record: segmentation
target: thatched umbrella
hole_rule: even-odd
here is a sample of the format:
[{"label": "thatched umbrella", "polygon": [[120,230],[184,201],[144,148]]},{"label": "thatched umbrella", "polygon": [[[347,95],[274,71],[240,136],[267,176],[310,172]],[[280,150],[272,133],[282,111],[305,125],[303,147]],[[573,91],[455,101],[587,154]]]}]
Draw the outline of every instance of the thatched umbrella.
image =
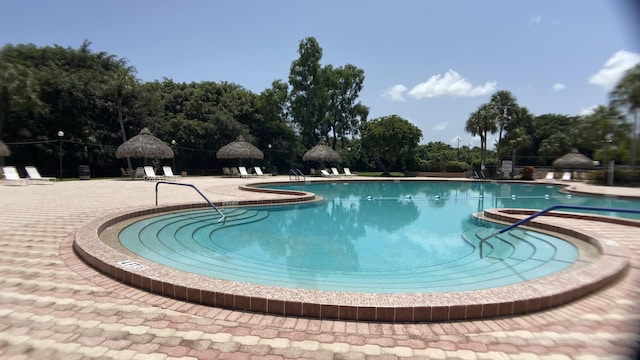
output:
[{"label": "thatched umbrella", "polygon": [[141,130],[139,134],[131,138],[119,146],[115,154],[117,158],[133,157],[134,158],[145,158],[159,159],[172,158],[174,153],[170,146],[164,143],[163,141],[152,135],[146,127]]},{"label": "thatched umbrella", "polygon": [[324,144],[324,140],[320,140],[319,143],[310,149],[303,155],[302,160],[305,161],[330,162],[340,162],[341,160],[339,153],[334,150],[330,147]]},{"label": "thatched umbrella", "polygon": [[11,154],[11,152],[9,148],[5,143],[0,140],[0,155],[1,157],[10,156]]},{"label": "thatched umbrella", "polygon": [[230,143],[223,146],[217,151],[216,156],[219,159],[238,159],[240,162],[244,159],[255,159],[262,160],[264,157],[264,153],[252,144],[244,140],[243,136],[241,134],[236,140]]},{"label": "thatched umbrella", "polygon": [[593,160],[586,156],[582,154],[575,148],[572,151],[555,160],[553,163],[554,168],[561,168],[570,169],[573,177],[573,169],[587,169],[596,167]]}]

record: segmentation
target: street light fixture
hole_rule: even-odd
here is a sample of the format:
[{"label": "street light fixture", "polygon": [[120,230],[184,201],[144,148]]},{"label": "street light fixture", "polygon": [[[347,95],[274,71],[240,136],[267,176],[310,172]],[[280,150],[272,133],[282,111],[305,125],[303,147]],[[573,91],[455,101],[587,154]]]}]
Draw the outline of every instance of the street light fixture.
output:
[{"label": "street light fixture", "polygon": [[59,130],[57,134],[59,138],[59,176],[61,180],[63,178],[63,174],[62,170],[63,166],[63,162],[62,157],[63,159],[62,146],[62,139],[64,135],[64,132],[61,130]]},{"label": "street light fixture", "polygon": [[171,145],[173,152],[174,150],[173,163],[173,170],[176,171],[177,171],[176,166],[176,156],[175,147],[177,143],[176,140],[171,140]]}]

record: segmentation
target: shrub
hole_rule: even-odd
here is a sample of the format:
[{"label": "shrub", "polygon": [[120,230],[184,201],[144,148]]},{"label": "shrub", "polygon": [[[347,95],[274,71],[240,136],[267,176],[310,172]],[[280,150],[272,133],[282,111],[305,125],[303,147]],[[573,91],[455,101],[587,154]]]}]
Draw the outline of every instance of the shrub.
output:
[{"label": "shrub", "polygon": [[465,162],[455,161],[450,161],[445,164],[445,166],[444,171],[449,172],[464,172],[468,170],[469,169],[469,165]]},{"label": "shrub", "polygon": [[525,166],[525,167],[521,169],[520,174],[522,175],[522,179],[525,180],[533,180],[534,168],[533,166]]}]

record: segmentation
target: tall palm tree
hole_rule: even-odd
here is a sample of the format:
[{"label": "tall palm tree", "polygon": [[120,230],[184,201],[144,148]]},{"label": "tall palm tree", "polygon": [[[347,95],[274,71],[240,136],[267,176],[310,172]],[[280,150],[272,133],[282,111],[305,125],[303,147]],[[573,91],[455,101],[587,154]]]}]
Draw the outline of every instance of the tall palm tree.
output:
[{"label": "tall palm tree", "polygon": [[[123,110],[124,112],[123,99],[131,93],[135,84],[135,79],[132,73],[135,70],[131,67],[127,67],[123,62],[123,66],[115,70],[112,81],[112,85],[116,101],[118,117],[123,143],[127,141],[124,123]],[[127,157],[128,170],[132,170],[131,159]]]},{"label": "tall palm tree", "polygon": [[511,92],[504,90],[500,90],[493,94],[489,102],[494,109],[496,114],[496,125],[498,129],[498,134],[496,156],[500,157],[500,148],[505,130],[513,126],[509,124],[518,121],[517,117],[519,112],[519,106],[516,99]]},{"label": "tall palm tree", "polygon": [[488,103],[482,105],[474,112],[470,116],[465,125],[465,131],[469,132],[473,136],[479,136],[481,141],[481,170],[485,170],[485,161],[487,141],[487,137],[489,133],[495,133],[497,130],[496,117],[495,108]]},{"label": "tall palm tree", "polygon": [[638,118],[640,110],[640,62],[632,68],[626,71],[626,73],[609,95],[611,104],[617,107],[627,108],[629,114],[633,113],[634,120],[633,123],[633,130],[631,134],[631,160],[632,170],[635,178],[636,161],[637,157],[637,142]]}]

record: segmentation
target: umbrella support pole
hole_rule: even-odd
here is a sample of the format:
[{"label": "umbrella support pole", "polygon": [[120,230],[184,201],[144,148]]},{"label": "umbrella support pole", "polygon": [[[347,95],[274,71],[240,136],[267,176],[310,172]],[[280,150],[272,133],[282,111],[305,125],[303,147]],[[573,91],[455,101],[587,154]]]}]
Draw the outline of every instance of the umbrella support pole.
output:
[{"label": "umbrella support pole", "polygon": [[217,212],[221,217],[217,222],[226,222],[226,217],[223,212],[218,209],[196,186],[192,184],[181,183],[162,181],[157,181],[155,187],[155,192],[156,206],[158,206],[158,188],[160,184],[166,184],[183,186],[187,186],[192,188]]}]

